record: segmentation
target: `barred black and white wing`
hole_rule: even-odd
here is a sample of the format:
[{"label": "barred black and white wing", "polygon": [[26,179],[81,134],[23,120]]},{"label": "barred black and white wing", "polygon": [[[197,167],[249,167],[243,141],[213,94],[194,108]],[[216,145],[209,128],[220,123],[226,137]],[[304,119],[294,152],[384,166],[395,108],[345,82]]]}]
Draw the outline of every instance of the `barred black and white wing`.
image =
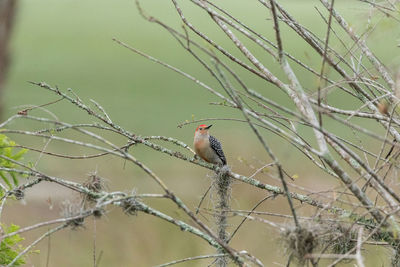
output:
[{"label": "barred black and white wing", "polygon": [[211,136],[209,136],[209,142],[212,149],[213,149],[220,159],[222,161],[223,165],[226,165],[226,159],[224,153],[222,149],[222,145],[221,144],[215,137]]}]

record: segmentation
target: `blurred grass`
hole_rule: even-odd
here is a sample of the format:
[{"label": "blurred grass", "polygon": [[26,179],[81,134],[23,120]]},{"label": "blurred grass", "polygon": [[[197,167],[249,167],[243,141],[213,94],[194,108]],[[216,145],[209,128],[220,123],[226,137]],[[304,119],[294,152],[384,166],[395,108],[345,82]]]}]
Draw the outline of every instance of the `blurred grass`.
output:
[{"label": "blurred grass", "polygon": [[[176,42],[172,37],[158,26],[149,23],[139,16],[133,1],[78,0],[40,1],[21,0],[12,43],[12,64],[5,93],[6,117],[16,113],[20,105],[31,104],[38,105],[54,100],[56,96],[30,84],[26,81],[44,81],[61,89],[72,88],[86,103],[90,97],[103,105],[115,122],[140,135],[163,135],[175,137],[189,144],[192,140],[194,124],[180,129],[176,127],[178,123],[195,118],[239,116],[236,111],[207,103],[220,101],[192,82],[123,48],[110,39],[115,37],[145,52],[180,68],[211,85],[217,85],[209,76]],[[143,215],[133,218],[122,215],[119,210],[114,210],[97,224],[97,248],[105,252],[100,266],[148,266],[184,257],[206,253],[211,251],[205,243],[157,220]],[[100,175],[108,178],[110,189],[127,191],[139,187],[140,193],[153,191],[154,185],[140,170],[110,157],[79,163],[59,160],[44,156],[39,163],[40,169],[82,182],[88,173],[97,170]],[[162,176],[169,186],[193,206],[210,183],[204,170],[138,147],[133,153]],[[228,160],[235,170],[250,174],[249,165],[268,160],[246,125],[217,121],[212,132],[223,141]],[[67,193],[54,186],[42,186],[27,193],[28,206],[14,204],[7,208],[7,220],[24,226],[46,218],[58,216],[60,201]],[[92,220],[88,220],[88,229],[76,232],[67,230],[52,237],[51,262],[61,266],[89,266],[92,260]],[[284,263],[283,252],[277,253],[278,240],[275,232],[264,226],[249,222],[233,244],[239,249],[246,249],[263,259]],[[285,161],[289,170],[300,177],[298,181],[302,186],[314,184],[312,189],[331,188],[333,183],[328,182],[315,185],[315,180],[324,176],[318,171],[310,173],[308,163],[278,138],[266,133],[273,148]],[[254,1],[223,0],[217,2],[274,41],[269,12]],[[396,47],[400,31],[384,20],[374,33],[369,45],[389,67],[396,67],[399,56],[379,43],[384,39],[386,44]],[[320,6],[318,1],[300,1],[286,0],[281,2],[303,24],[324,38],[326,28],[313,7]],[[235,55],[241,55],[220,31],[210,21],[207,16],[185,1],[182,2],[186,16],[209,35],[218,40]],[[321,59],[282,24],[284,48],[319,71]],[[336,7],[357,31],[364,29],[368,8],[356,1],[336,1]],[[170,1],[142,1],[146,11],[180,30],[182,24]],[[290,101],[274,87],[239,70],[251,87],[284,105],[291,107]],[[242,185],[234,185],[234,202],[242,208],[249,208],[266,194]],[[67,122],[90,121],[94,120],[63,102],[48,109]],[[317,80],[295,66],[301,81],[308,92],[316,91]],[[330,100],[346,108],[358,104],[336,92],[330,95]],[[279,72],[279,67],[263,51],[253,47],[255,53],[274,72]],[[42,251],[40,255],[31,255],[31,261],[37,266],[45,266],[47,246],[45,242],[39,246]],[[51,143],[48,150],[76,154],[83,152],[77,148]],[[286,201],[279,199],[268,204],[265,208],[282,212],[286,207]],[[352,135],[350,131],[333,123],[327,127]],[[54,210],[42,211],[48,207],[47,198],[54,202]],[[381,263],[383,258],[369,259],[370,264]],[[185,266],[204,266],[200,261]],[[259,179],[271,182],[267,176],[261,175]],[[173,208],[154,203],[168,210],[173,212]],[[31,141],[40,148],[44,143]],[[239,162],[237,157],[242,157],[247,164]],[[31,154],[31,160],[35,160],[38,154]],[[28,234],[28,241],[36,235]],[[339,43],[332,39],[333,46]],[[311,130],[301,128],[305,133]],[[241,143],[236,140],[247,140]]]}]

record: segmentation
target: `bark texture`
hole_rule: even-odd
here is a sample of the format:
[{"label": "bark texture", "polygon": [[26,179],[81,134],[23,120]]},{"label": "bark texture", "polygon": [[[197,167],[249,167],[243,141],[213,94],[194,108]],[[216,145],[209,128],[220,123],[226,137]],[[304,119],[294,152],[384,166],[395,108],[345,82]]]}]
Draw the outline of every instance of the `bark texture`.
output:
[{"label": "bark texture", "polygon": [[16,4],[17,0],[0,0],[0,119],[3,115],[4,103],[4,96],[3,98],[6,77],[8,69],[10,64],[9,45],[12,30],[13,26],[14,16],[15,18]]}]

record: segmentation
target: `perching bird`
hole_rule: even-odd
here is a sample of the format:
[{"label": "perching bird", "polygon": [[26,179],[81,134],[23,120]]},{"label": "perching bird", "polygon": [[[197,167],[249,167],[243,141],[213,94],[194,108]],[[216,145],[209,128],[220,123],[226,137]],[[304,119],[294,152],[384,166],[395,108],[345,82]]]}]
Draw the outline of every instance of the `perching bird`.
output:
[{"label": "perching bird", "polygon": [[209,129],[212,125],[207,126],[203,124],[197,127],[195,131],[194,140],[194,149],[197,155],[201,157],[204,160],[210,163],[217,164],[221,166],[226,165],[226,159],[222,147],[221,143],[214,137],[209,134]]}]

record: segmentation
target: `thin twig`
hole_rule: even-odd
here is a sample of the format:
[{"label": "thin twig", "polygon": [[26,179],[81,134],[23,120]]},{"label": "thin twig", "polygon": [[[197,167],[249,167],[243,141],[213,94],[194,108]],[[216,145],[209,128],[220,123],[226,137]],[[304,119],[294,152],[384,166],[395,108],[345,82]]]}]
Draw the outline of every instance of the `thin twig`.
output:
[{"label": "thin twig", "polygon": [[50,235],[68,226],[68,223],[66,223],[52,229],[48,231],[33,242],[28,246],[13,259],[7,266],[7,267],[11,267],[18,259],[24,255],[30,250],[38,243],[45,238]]}]

